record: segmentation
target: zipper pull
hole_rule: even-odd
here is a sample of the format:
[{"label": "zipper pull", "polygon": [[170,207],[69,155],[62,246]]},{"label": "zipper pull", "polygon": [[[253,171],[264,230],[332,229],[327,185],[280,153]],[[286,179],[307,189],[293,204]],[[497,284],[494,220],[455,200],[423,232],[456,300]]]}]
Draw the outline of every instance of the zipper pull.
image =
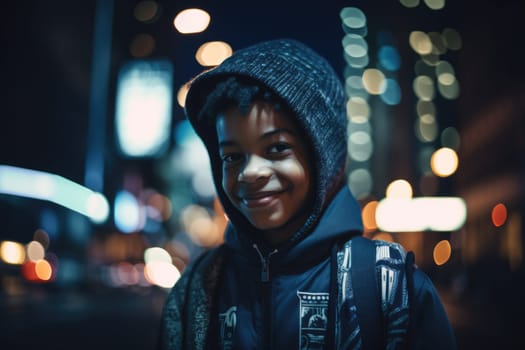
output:
[{"label": "zipper pull", "polygon": [[259,256],[261,263],[261,280],[262,282],[266,282],[270,281],[270,270],[269,266],[270,262],[270,257],[274,254],[278,252],[276,248],[265,257],[263,255],[256,244],[253,244],[254,249],[256,250]]}]

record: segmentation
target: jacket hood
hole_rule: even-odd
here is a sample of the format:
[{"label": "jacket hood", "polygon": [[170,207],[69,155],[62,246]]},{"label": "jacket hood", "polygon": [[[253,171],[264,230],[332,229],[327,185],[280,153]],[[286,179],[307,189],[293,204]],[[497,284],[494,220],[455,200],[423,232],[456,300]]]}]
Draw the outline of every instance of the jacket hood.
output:
[{"label": "jacket hood", "polygon": [[208,150],[214,182],[218,196],[230,221],[237,230],[255,240],[261,235],[230,202],[222,188],[222,168],[217,145],[217,137],[214,124],[203,118],[202,109],[210,92],[221,82],[231,76],[240,76],[255,80],[272,91],[287,104],[313,154],[313,181],[311,210],[303,226],[290,238],[290,242],[296,242],[306,237],[316,224],[326,206],[340,188],[344,186],[347,154],[347,129],[346,100],[344,90],[339,78],[327,60],[302,43],[289,39],[278,39],[257,44],[237,51],[220,65],[197,76],[190,83],[185,105],[185,114]]}]

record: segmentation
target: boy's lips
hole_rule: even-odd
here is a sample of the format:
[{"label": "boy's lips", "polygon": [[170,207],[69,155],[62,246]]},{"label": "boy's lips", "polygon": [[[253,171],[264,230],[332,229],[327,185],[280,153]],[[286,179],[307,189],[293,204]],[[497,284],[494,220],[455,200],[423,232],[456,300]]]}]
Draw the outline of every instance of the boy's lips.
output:
[{"label": "boy's lips", "polygon": [[242,204],[248,208],[254,208],[263,207],[268,205],[272,203],[277,197],[279,195],[285,191],[264,191],[266,192],[261,192],[249,193],[239,196]]}]

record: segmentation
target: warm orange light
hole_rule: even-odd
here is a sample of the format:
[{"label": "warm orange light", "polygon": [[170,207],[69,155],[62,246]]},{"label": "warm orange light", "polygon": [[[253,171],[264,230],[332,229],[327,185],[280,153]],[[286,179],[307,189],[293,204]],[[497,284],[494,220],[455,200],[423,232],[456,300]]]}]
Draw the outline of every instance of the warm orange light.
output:
[{"label": "warm orange light", "polygon": [[23,277],[27,280],[33,282],[46,282],[51,280],[53,275],[53,270],[51,265],[48,261],[44,259],[39,259],[41,260],[33,261],[29,260],[25,261],[22,267],[21,272]]},{"label": "warm orange light", "polygon": [[451,253],[451,246],[448,240],[443,240],[439,242],[438,242],[434,248],[433,253],[434,262],[439,266],[444,264],[450,259]]},{"label": "warm orange light", "polygon": [[507,215],[508,215],[506,206],[504,204],[500,203],[496,205],[495,205],[493,209],[491,214],[492,222],[496,227],[500,227],[500,226],[504,225],[507,219]]},{"label": "warm orange light", "polygon": [[184,109],[186,97],[189,89],[189,84],[187,83],[183,85],[182,85],[179,90],[177,94],[177,101],[179,105],[180,106]]},{"label": "warm orange light", "polygon": [[378,203],[378,201],[369,201],[364,207],[362,211],[362,217],[364,228],[367,230],[373,230],[377,229],[377,225],[375,217]]},{"label": "warm orange light", "polygon": [[35,273],[38,279],[42,281],[48,281],[51,279],[52,273],[52,268],[50,264],[47,260],[40,260],[35,263]]}]

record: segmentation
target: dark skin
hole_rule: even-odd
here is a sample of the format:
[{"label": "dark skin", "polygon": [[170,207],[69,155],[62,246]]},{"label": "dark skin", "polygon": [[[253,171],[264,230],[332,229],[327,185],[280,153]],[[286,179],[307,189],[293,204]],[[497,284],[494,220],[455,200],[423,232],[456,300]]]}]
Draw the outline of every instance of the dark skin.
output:
[{"label": "dark skin", "polygon": [[310,175],[312,167],[305,143],[299,136],[299,131],[286,113],[276,110],[266,102],[254,102],[245,115],[238,108],[233,107],[218,115],[216,125],[220,156],[222,160],[222,186],[230,201],[250,222],[253,226],[261,231],[266,241],[271,245],[275,246],[289,239],[303,224],[307,216],[305,208],[308,202],[312,180]]}]

